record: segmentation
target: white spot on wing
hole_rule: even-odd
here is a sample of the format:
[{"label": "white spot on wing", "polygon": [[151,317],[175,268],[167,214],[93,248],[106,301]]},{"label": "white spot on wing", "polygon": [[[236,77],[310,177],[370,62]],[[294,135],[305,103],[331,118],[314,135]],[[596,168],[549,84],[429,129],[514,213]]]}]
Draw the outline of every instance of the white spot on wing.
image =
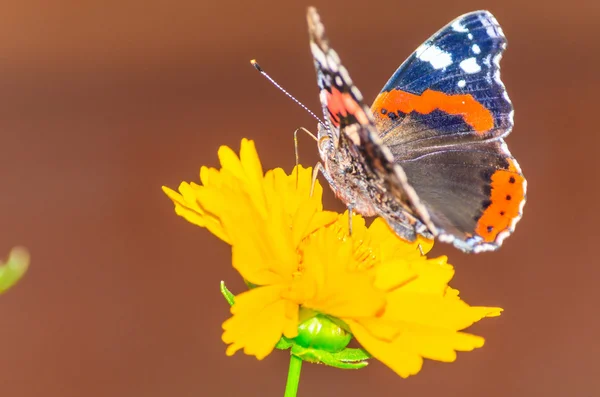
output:
[{"label": "white spot on wing", "polygon": [[324,90],[322,90],[319,94],[320,100],[322,104],[326,106],[328,101],[327,100],[327,92]]},{"label": "white spot on wing", "polygon": [[318,45],[316,43],[312,42],[310,43],[311,51],[313,56],[321,65],[325,65],[327,64],[325,55]]},{"label": "white spot on wing", "polygon": [[334,58],[332,55],[333,51],[330,51],[327,55],[327,59],[328,63],[327,64],[330,70],[334,73],[336,73],[338,70],[338,66],[339,62],[336,62]]},{"label": "white spot on wing", "polygon": [[363,99],[362,95],[358,89],[357,90],[356,86],[352,86],[351,89],[351,91],[354,96],[358,101],[362,101]]},{"label": "white spot on wing", "polygon": [[425,42],[419,46],[416,50],[415,53],[416,57],[420,59],[421,54],[426,50],[429,48],[430,44],[429,42]]},{"label": "white spot on wing", "polygon": [[466,81],[464,80],[460,80],[457,84],[458,87],[460,88],[464,88],[466,85]]},{"label": "white spot on wing", "polygon": [[472,57],[461,61],[459,65],[462,70],[466,73],[471,74],[477,73],[481,71],[481,67],[477,62],[476,58]]},{"label": "white spot on wing", "polygon": [[458,20],[451,24],[452,29],[457,32],[468,32],[468,29],[463,26],[460,22],[460,20]]},{"label": "white spot on wing", "polygon": [[425,62],[429,62],[434,69],[442,69],[452,64],[452,58],[451,54],[445,51],[434,45],[429,46],[424,44],[417,49],[416,54],[417,58]]},{"label": "white spot on wing", "polygon": [[330,58],[332,59],[334,63],[338,64],[340,63],[340,59],[338,55],[335,50],[330,49],[329,53],[328,53]]},{"label": "white spot on wing", "polygon": [[473,34],[469,33],[468,36],[469,40],[473,40],[473,36],[474,38]]},{"label": "white spot on wing", "polygon": [[352,85],[352,81],[345,67],[341,66],[340,67],[339,74],[347,85]]},{"label": "white spot on wing", "polygon": [[478,54],[482,53],[480,48],[477,44],[473,44],[472,47],[472,49],[473,53]]},{"label": "white spot on wing", "polygon": [[491,54],[488,54],[488,55],[484,57],[483,62],[484,65],[488,67],[491,67]]}]

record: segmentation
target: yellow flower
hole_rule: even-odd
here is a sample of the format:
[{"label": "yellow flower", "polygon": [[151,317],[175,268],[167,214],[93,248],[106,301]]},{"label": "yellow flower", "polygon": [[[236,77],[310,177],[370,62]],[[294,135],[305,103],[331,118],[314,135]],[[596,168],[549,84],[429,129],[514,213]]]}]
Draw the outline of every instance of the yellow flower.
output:
[{"label": "yellow flower", "polygon": [[329,316],[348,330],[367,351],[405,378],[421,370],[423,358],[449,362],[456,360],[456,351],[468,351],[483,345],[485,339],[461,331],[480,319],[499,315],[502,309],[470,306],[460,299],[457,291],[447,286],[455,271],[445,257],[430,259],[420,253],[419,244],[424,252],[431,250],[432,242],[421,238],[411,244],[399,239],[383,220],[377,218],[368,228],[362,217],[354,215],[352,236],[348,232],[348,215],[322,211],[322,187],[317,183],[310,197],[311,170],[299,167],[289,176],[279,168],[264,174],[253,142],[243,139],[239,157],[228,147],[219,148],[220,170],[202,167],[200,174],[202,185],[181,183],[178,193],[167,188],[162,188],[175,204],[176,212],[192,223],[206,228],[232,246],[233,265],[246,281],[257,287],[237,295],[231,310],[232,315],[223,325],[223,341],[228,345],[227,354],[231,355],[240,349],[261,359],[269,354],[282,336],[293,338],[298,335],[298,327],[311,313]]}]

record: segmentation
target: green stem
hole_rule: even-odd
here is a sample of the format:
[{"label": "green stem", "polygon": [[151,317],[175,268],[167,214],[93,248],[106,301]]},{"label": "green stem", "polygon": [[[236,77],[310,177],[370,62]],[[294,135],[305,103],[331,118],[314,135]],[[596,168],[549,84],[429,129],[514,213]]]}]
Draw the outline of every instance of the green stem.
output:
[{"label": "green stem", "polygon": [[302,364],[302,359],[292,354],[291,355],[287,381],[284,397],[296,397],[298,389]]}]

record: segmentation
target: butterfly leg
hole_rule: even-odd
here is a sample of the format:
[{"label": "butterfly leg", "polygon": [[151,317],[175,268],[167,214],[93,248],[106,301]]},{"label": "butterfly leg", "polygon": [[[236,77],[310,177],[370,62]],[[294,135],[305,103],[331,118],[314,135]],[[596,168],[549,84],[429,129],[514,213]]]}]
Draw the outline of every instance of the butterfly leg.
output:
[{"label": "butterfly leg", "polygon": [[352,225],[353,207],[354,209],[353,205],[348,205],[348,226],[349,236],[353,235],[352,234]]},{"label": "butterfly leg", "polygon": [[418,249],[422,257],[423,256],[425,255],[421,245],[422,244],[418,244]]},{"label": "butterfly leg", "polygon": [[[296,176],[296,188],[298,187],[299,179],[298,181],[299,175],[298,169],[299,163],[298,139],[297,135],[299,131],[300,131],[304,132],[310,136],[316,141],[318,141],[316,136],[309,131],[305,128],[304,127],[300,127],[295,130],[293,135],[294,137],[294,146],[295,156]],[[311,195],[312,197],[312,192]]]},{"label": "butterfly leg", "polygon": [[313,169],[312,176],[311,186],[310,191],[310,197],[312,197],[314,192],[314,189],[318,175],[319,171],[320,172],[327,178],[328,178],[328,176],[323,168],[322,163],[318,162]]}]

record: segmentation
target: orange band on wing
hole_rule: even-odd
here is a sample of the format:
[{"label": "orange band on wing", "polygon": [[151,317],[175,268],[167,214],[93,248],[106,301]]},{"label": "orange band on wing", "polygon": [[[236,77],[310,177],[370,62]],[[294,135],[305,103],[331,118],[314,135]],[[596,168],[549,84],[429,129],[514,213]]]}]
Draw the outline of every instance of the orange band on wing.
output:
[{"label": "orange band on wing", "polygon": [[452,115],[457,115],[462,116],[464,121],[474,129],[477,133],[483,133],[493,128],[494,124],[492,113],[480,103],[470,94],[448,95],[444,93],[427,89],[420,96],[396,89],[388,92],[383,92],[378,95],[372,107],[377,117],[381,117],[380,112],[382,108],[389,112],[401,112],[407,114],[414,111],[421,114],[428,114],[437,109]]},{"label": "orange band on wing", "polygon": [[499,170],[495,171],[491,178],[491,195],[490,199],[491,203],[483,212],[476,225],[476,233],[480,236],[487,242],[494,242],[499,233],[510,228],[514,219],[521,217],[520,210],[521,202],[523,201],[525,192],[524,185],[525,179],[518,171],[513,160],[508,158],[509,164],[508,170]]},{"label": "orange band on wing", "polygon": [[334,87],[332,87],[331,92],[324,90],[326,97],[327,108],[332,115],[331,120],[336,127],[340,125],[339,116],[344,117],[351,115],[357,119],[359,123],[365,125],[369,123],[369,121],[361,105],[348,93],[342,93]]}]

